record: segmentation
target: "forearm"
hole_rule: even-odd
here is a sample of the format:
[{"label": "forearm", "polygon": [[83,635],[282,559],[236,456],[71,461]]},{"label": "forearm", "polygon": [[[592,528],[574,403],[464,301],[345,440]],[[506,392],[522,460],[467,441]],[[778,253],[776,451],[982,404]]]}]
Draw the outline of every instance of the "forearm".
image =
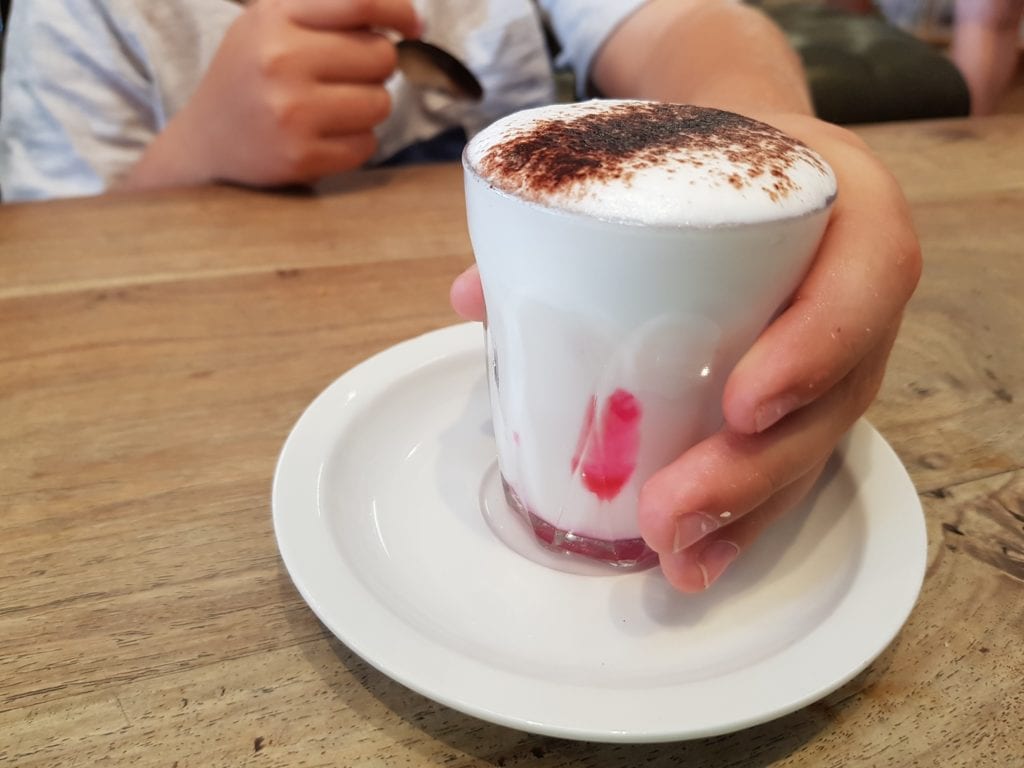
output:
[{"label": "forearm", "polygon": [[594,82],[605,96],[654,99],[716,107],[748,114],[768,112],[813,113],[801,61],[777,26],[760,11],[730,0],[653,0],[625,21],[612,35],[597,56],[593,70]]}]

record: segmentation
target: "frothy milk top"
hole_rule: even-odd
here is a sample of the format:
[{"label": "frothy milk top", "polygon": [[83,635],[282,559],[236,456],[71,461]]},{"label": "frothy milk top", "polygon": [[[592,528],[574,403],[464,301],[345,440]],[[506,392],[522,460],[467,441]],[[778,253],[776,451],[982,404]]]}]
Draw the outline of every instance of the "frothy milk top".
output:
[{"label": "frothy milk top", "polygon": [[729,112],[693,106],[635,101],[597,100],[521,111],[494,123],[472,139],[466,150],[466,162],[478,175],[503,192],[566,211],[601,218],[648,225],[713,226],[761,222],[799,216],[825,207],[836,195],[836,179],[825,161],[806,145],[768,125]]}]

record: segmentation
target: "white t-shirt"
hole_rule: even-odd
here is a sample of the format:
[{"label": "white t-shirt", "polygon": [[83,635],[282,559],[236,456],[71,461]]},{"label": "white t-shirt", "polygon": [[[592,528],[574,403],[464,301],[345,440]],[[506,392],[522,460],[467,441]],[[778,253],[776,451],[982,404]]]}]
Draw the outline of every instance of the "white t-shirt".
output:
[{"label": "white t-shirt", "polygon": [[[98,194],[136,163],[146,147],[194,92],[226,31],[244,8],[225,0],[14,0],[9,26],[0,104],[0,193],[5,201]],[[554,80],[537,11],[531,0],[412,0],[425,24],[425,38],[450,50],[467,64],[484,86],[485,98],[477,104],[457,101],[438,93],[415,90],[397,73],[387,84],[393,99],[393,113],[378,129],[379,147],[374,163],[384,160],[405,147],[461,125],[469,137],[494,120],[515,110],[547,103],[554,99]],[[560,63],[574,68],[579,83],[586,83],[593,56],[613,29],[647,0],[540,0],[563,47]]]}]

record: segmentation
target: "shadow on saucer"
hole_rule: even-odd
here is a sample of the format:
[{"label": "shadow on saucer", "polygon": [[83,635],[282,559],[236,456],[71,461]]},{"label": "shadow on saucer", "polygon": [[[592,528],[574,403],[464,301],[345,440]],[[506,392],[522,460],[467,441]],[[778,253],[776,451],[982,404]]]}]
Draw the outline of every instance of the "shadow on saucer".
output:
[{"label": "shadow on saucer", "polygon": [[[656,569],[645,574],[642,595],[645,611],[658,625],[669,627],[696,626],[708,612],[716,606],[726,603],[744,591],[755,588],[772,574],[781,575],[777,570],[780,561],[796,539],[800,531],[808,522],[811,512],[818,504],[818,499],[824,490],[834,483],[843,470],[841,460],[834,455],[805,499],[794,509],[772,525],[730,570],[707,592],[683,595],[674,590]],[[838,522],[841,510],[837,508],[817,510],[817,518],[814,523],[821,535]],[[617,603],[633,594],[622,589],[623,595],[612,594],[613,612],[624,610]],[[849,579],[842,586],[848,587]]]}]

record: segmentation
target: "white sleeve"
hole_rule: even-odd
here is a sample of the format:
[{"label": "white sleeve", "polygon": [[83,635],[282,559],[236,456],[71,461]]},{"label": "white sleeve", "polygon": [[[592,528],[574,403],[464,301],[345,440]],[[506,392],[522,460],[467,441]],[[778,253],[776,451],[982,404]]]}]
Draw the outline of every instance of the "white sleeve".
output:
[{"label": "white sleeve", "polygon": [[2,87],[0,91],[0,194],[5,202],[94,194],[103,191],[112,180],[134,164],[155,134],[157,119],[152,87],[137,46],[119,27],[104,0],[14,0],[8,26]]},{"label": "white sleeve", "polygon": [[575,72],[578,95],[586,95],[593,60],[601,46],[619,24],[648,1],[646,0],[540,0],[540,4],[547,13],[556,36],[562,47],[557,63],[561,66],[571,66]]}]

